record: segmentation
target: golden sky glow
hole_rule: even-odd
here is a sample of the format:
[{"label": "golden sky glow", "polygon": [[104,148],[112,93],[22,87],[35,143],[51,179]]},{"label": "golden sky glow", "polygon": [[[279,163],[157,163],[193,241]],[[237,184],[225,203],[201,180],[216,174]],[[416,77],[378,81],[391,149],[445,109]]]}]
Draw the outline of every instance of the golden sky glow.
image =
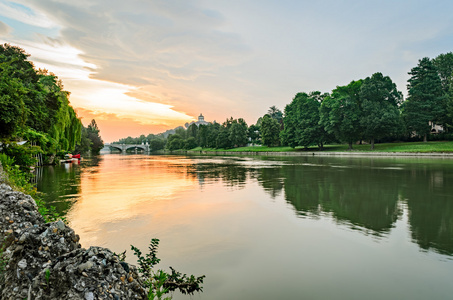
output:
[{"label": "golden sky glow", "polygon": [[86,124],[94,117],[97,121],[104,141],[110,142],[123,137],[161,132],[194,120],[201,112],[208,120],[221,122],[230,116],[244,118],[250,126],[274,104],[282,110],[298,92],[322,91],[329,92],[337,86],[380,72],[390,77],[404,94],[409,71],[423,56],[433,57],[453,50],[453,22],[450,12],[453,7],[453,2],[411,1],[381,1],[379,5],[352,0],[346,4],[334,0],[322,1],[266,0],[257,5],[256,1],[194,1],[86,0],[72,1],[50,0],[0,0],[0,42],[19,46],[29,53],[37,68],[45,68],[57,75],[71,94],[70,101]]}]

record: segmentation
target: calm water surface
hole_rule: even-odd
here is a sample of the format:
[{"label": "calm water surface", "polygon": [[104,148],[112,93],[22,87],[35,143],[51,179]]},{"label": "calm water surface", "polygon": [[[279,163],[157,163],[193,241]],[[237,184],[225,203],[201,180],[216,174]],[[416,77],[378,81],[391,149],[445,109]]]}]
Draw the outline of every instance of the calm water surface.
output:
[{"label": "calm water surface", "polygon": [[[160,238],[159,256],[162,260],[159,266],[165,269],[170,265],[181,272],[207,276],[203,293],[194,295],[192,299],[453,299],[453,160],[388,158],[328,158],[306,157],[279,158],[165,156],[107,154],[83,161],[81,165],[45,167],[37,188],[47,193],[47,201],[66,213],[70,224],[80,236],[84,248],[93,245],[107,247],[118,253],[128,249],[128,262],[135,263],[130,244],[146,250],[151,238]],[[174,299],[190,299],[175,292]]]}]

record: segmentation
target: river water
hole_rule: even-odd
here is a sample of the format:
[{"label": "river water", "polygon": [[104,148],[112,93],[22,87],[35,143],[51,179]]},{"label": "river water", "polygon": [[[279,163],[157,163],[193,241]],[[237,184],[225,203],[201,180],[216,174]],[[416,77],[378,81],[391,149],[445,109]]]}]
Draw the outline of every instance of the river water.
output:
[{"label": "river water", "polygon": [[107,154],[86,160],[80,164],[44,167],[37,189],[46,193],[45,201],[66,214],[71,227],[80,235],[83,248],[93,245],[107,247],[118,253],[128,249],[127,262],[136,263],[130,248],[131,243],[146,252],[150,238],[160,238],[159,267],[166,269],[171,266],[183,273],[205,276],[204,292],[191,297],[174,293],[175,299],[453,299],[453,159],[403,158],[257,157],[169,156]]}]

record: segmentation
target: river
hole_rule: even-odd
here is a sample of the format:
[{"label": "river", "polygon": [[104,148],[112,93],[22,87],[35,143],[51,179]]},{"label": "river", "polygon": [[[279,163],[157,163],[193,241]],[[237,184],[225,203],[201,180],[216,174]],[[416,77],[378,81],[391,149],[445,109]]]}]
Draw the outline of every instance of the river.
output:
[{"label": "river", "polygon": [[45,201],[65,214],[70,225],[80,235],[82,247],[103,246],[119,253],[127,249],[127,262],[137,263],[130,249],[131,244],[146,251],[151,238],[160,238],[159,267],[166,269],[170,266],[183,273],[205,276],[204,292],[191,297],[174,293],[174,299],[434,299],[452,299],[453,289],[453,159],[401,158],[267,157],[170,156],[106,154],[86,160],[80,164],[43,167],[38,183],[38,190],[46,193]]}]

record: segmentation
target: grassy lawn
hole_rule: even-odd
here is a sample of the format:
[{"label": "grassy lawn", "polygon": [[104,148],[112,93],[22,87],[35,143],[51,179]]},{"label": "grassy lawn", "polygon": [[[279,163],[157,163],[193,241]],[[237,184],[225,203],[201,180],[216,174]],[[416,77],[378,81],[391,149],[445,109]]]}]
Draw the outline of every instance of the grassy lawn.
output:
[{"label": "grassy lawn", "polygon": [[[353,151],[368,152],[421,152],[425,153],[434,152],[453,152],[453,141],[435,141],[431,142],[415,142],[393,143],[389,143],[375,144],[375,150],[370,150],[370,144],[353,145]],[[223,149],[205,148],[197,147],[191,151],[217,151],[240,152],[282,152],[305,151],[319,151],[317,147],[309,147],[307,150],[301,147],[292,148],[290,147],[276,147],[257,146],[253,147],[240,147],[232,149]],[[334,145],[326,145],[323,151],[338,152],[348,151],[348,145],[344,144],[336,144]]]}]

